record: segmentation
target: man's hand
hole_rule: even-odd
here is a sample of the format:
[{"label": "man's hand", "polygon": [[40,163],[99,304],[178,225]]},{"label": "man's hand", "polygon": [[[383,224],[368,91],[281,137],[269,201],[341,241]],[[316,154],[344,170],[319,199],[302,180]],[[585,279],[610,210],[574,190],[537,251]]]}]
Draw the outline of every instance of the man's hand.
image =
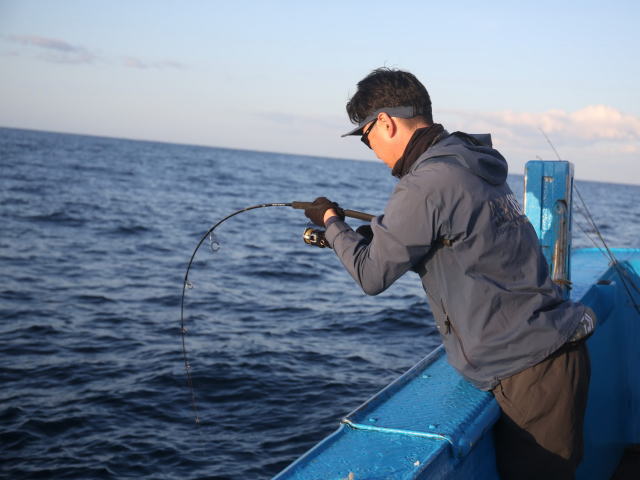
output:
[{"label": "man's hand", "polygon": [[342,221],[345,218],[343,209],[341,209],[337,203],[331,201],[325,197],[318,197],[312,202],[312,206],[306,209],[305,210],[305,216],[311,220],[316,225],[323,227],[325,226],[325,219],[327,219],[331,216],[338,216]]}]

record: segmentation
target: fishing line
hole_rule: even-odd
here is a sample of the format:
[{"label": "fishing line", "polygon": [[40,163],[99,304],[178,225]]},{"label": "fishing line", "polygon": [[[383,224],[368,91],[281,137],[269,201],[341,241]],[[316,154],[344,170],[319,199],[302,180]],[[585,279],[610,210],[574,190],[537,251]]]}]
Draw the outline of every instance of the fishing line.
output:
[{"label": "fishing line", "polygon": [[[269,207],[290,207],[296,209],[305,209],[312,206],[312,202],[294,202],[288,203],[267,203],[255,205],[238,210],[223,218],[210,228],[200,239],[192,254],[188,263],[183,282],[180,309],[180,328],[182,344],[182,350],[188,387],[191,395],[191,402],[196,424],[200,425],[200,418],[196,401],[191,370],[192,368],[189,362],[186,347],[186,336],[187,330],[185,326],[184,311],[184,304],[186,291],[193,288],[193,284],[189,280],[189,273],[197,252],[207,239],[209,239],[209,246],[213,253],[217,252],[220,248],[220,244],[214,232],[220,225],[229,219],[241,213],[257,209]],[[328,246],[324,240],[324,232],[317,230],[306,228],[303,239],[308,244],[323,247]],[[369,221],[375,217],[369,214],[353,210],[344,210],[344,216],[365,221]]]},{"label": "fishing line", "polygon": [[615,256],[606,243],[590,212],[587,207],[583,198],[576,186],[574,184],[574,188],[581,202],[586,213],[586,215],[583,214],[594,229],[606,251],[607,252],[601,252],[610,259],[610,264],[615,268],[620,278],[622,284],[629,298],[631,303],[637,312],[640,313],[640,306],[635,301],[633,295],[627,282],[627,280],[636,291],[640,291],[624,267],[620,264]]},{"label": "fishing line", "polygon": [[[599,246],[598,249],[610,260],[610,264],[615,269],[618,274],[629,299],[635,310],[640,314],[640,306],[635,301],[627,281],[627,279],[635,291],[640,291],[640,290],[626,270],[619,262],[607,244],[575,182],[573,182],[573,189],[577,194],[583,208],[579,209],[580,212],[596,233],[605,250],[604,252]],[[556,155],[558,160],[562,161],[561,157],[553,144],[542,128],[539,128]],[[597,246],[596,242],[591,238],[583,228],[583,230],[586,236]]]},{"label": "fishing line", "polygon": [[189,362],[186,347],[186,336],[187,330],[185,326],[184,315],[184,302],[187,289],[192,289],[194,285],[188,280],[189,273],[197,252],[205,241],[210,237],[210,248],[216,252],[220,245],[213,233],[215,229],[227,220],[241,213],[259,208],[272,207],[280,207],[291,206],[291,203],[270,203],[256,205],[238,210],[220,220],[214,225],[201,237],[190,258],[184,278],[181,297],[180,318],[180,326],[183,358],[185,367],[187,382],[191,396],[191,402],[196,424],[200,425],[200,419],[197,406],[191,371],[191,366]]},{"label": "fishing line", "polygon": [[[589,239],[596,249],[598,250],[606,257],[607,255],[603,248],[596,241],[591,235],[589,231],[580,223],[576,220],[575,223],[580,229],[583,233],[587,239]],[[580,212],[583,216],[585,215],[581,210]]]}]

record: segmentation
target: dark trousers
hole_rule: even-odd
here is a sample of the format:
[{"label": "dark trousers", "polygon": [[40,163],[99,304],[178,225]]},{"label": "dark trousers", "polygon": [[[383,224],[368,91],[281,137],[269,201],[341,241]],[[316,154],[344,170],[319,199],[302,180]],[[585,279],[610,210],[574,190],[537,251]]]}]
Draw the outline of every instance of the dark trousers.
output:
[{"label": "dark trousers", "polygon": [[493,391],[496,399],[502,410],[502,414],[495,426],[494,433],[498,471],[503,480],[517,479],[521,480],[532,479],[557,480],[572,479],[583,455],[583,428],[590,374],[590,363],[585,341],[564,346],[542,362],[500,382]]}]

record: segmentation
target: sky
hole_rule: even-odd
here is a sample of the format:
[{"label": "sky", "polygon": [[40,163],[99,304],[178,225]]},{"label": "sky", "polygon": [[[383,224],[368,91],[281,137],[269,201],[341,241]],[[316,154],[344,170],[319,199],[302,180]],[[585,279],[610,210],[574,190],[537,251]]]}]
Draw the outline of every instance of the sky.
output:
[{"label": "sky", "polygon": [[508,159],[511,173],[523,173],[526,160],[557,158],[544,133],[563,159],[573,161],[577,179],[640,184],[640,2],[635,0],[585,1],[377,1],[244,1],[0,0],[0,126],[340,158],[378,161],[356,137],[340,138],[351,126],[344,109],[359,80],[381,65],[411,71],[425,84],[431,96],[435,120],[450,130],[492,134],[494,145]]}]

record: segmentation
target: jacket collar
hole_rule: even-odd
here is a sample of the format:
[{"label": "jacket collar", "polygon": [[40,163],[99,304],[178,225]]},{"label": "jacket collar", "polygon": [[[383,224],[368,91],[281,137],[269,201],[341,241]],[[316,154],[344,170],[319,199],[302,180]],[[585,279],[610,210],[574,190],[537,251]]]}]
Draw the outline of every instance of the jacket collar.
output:
[{"label": "jacket collar", "polygon": [[431,126],[418,129],[414,132],[405,149],[401,158],[397,161],[392,170],[391,174],[398,178],[402,178],[411,168],[415,162],[426,150],[437,142],[446,135],[446,132],[441,124],[432,124]]}]

